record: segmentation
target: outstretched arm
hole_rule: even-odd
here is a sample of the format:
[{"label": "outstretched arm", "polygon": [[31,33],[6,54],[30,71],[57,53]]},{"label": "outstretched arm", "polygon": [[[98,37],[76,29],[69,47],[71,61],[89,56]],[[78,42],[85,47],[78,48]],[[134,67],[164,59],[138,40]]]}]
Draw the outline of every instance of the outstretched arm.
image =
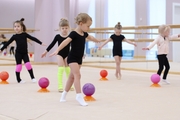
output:
[{"label": "outstretched arm", "polygon": [[65,39],[59,46],[56,50],[57,51],[55,51],[51,54],[49,55],[52,56],[57,55],[60,50],[61,50],[71,42],[73,40],[69,37]]},{"label": "outstretched arm", "polygon": [[125,38],[124,41],[126,41],[126,42],[135,46],[137,46],[136,43],[129,40]]},{"label": "outstretched arm", "polygon": [[48,52],[47,50],[46,50],[42,53],[41,58],[45,57]]},{"label": "outstretched arm", "polygon": [[171,40],[175,39],[180,38],[180,34],[176,34],[172,35],[169,37],[170,39]]},{"label": "outstretched arm", "polygon": [[154,48],[154,45],[158,43],[158,39],[156,39],[148,46],[141,49],[144,50],[150,50],[153,46]]},{"label": "outstretched arm", "polygon": [[90,40],[94,42],[100,42],[100,40],[99,40],[94,37],[90,35],[89,36],[88,34],[87,39]]},{"label": "outstretched arm", "polygon": [[13,42],[15,38],[14,39],[14,35],[9,39],[10,40],[6,42],[0,50],[3,51],[7,46]]},{"label": "outstretched arm", "polygon": [[109,38],[98,48],[101,50],[103,46],[107,44],[109,42],[113,40],[110,38]]}]

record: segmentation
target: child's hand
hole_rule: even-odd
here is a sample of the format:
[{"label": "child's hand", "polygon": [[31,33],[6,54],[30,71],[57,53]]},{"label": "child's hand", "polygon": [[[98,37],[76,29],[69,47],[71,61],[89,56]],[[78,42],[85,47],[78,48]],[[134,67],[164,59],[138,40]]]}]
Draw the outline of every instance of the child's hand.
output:
[{"label": "child's hand", "polygon": [[46,44],[43,43],[40,45],[44,46],[48,46]]},{"label": "child's hand", "polygon": [[142,50],[149,50],[149,48],[142,48]]},{"label": "child's hand", "polygon": [[49,55],[51,57],[58,54],[58,51],[57,51],[53,52],[53,53]]},{"label": "child's hand", "polygon": [[136,48],[137,44],[134,42],[133,43],[133,44]]},{"label": "child's hand", "polygon": [[97,43],[101,43],[101,40],[98,39]]},{"label": "child's hand", "polygon": [[45,51],[41,56],[41,58],[46,57],[47,51]]},{"label": "child's hand", "polygon": [[102,48],[103,47],[99,47],[98,50],[101,50]]}]

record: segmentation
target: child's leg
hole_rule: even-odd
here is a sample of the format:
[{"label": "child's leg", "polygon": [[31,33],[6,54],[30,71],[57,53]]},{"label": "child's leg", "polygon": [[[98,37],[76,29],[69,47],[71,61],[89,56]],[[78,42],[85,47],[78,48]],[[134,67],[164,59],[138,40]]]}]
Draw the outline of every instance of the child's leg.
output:
[{"label": "child's leg", "polygon": [[80,71],[80,65],[79,65],[76,63],[70,63],[69,65],[71,70],[69,78],[66,85],[65,91],[63,93],[60,101],[65,101],[65,97],[67,93],[70,89],[74,81],[74,85],[76,92],[76,99],[79,103],[79,104],[83,106],[87,106],[88,105],[84,100],[81,94],[81,90],[80,79],[81,78]]},{"label": "child's leg", "polygon": [[26,62],[25,65],[25,66],[28,71],[30,75],[31,79],[32,79],[36,78],[34,76],[32,67],[30,62]]},{"label": "child's leg", "polygon": [[29,73],[32,80],[32,82],[36,82],[36,80],[34,76],[33,70],[30,62],[29,63],[29,58],[28,54],[24,54],[23,58],[25,65],[25,66]]},{"label": "child's leg", "polygon": [[[70,68],[67,63],[67,59],[68,58],[64,59],[65,67],[64,68],[66,73],[67,79],[69,78],[70,70]],[[73,91],[74,89],[72,85],[70,90]]]},{"label": "child's leg", "polygon": [[58,67],[58,88],[59,92],[63,92],[63,82],[62,78],[63,78],[64,67]]},{"label": "child's leg", "polygon": [[76,92],[76,99],[79,103],[79,104],[83,106],[87,106],[88,105],[83,98],[81,93],[81,89],[80,78],[81,78],[80,69],[81,66],[76,63],[72,63],[68,65],[70,66],[72,72],[71,73],[73,74],[74,78],[74,85]]},{"label": "child's leg", "polygon": [[66,83],[65,90],[64,90],[60,99],[60,102],[65,102],[66,100],[66,96],[72,85],[74,81],[74,77],[72,72],[71,71],[68,79]]},{"label": "child's leg", "polygon": [[70,67],[69,66],[65,66],[64,68],[66,73],[66,77],[68,78],[70,73]]},{"label": "child's leg", "polygon": [[22,63],[21,65],[22,61],[22,55],[18,53],[17,52],[15,56],[16,64],[16,70],[15,70],[17,82],[20,83],[21,82],[20,73],[22,69]]},{"label": "child's leg", "polygon": [[62,56],[58,55],[57,56],[58,70],[58,90],[59,92],[63,92],[63,78],[64,66],[65,64]]},{"label": "child's leg", "polygon": [[159,55],[157,56],[158,60],[159,68],[157,72],[158,75],[162,75],[161,74],[163,70],[164,62],[164,55]]},{"label": "child's leg", "polygon": [[165,67],[164,76],[163,74],[163,78],[165,81],[170,68],[169,62],[167,58],[168,57],[163,58],[165,59],[164,63]]},{"label": "child's leg", "polygon": [[22,64],[17,64],[16,67],[16,78],[18,83],[20,83],[21,82],[20,73],[22,69]]},{"label": "child's leg", "polygon": [[116,71],[115,75],[117,79],[121,79],[121,70],[120,69],[121,57],[117,56],[114,56],[114,57],[116,64]]}]

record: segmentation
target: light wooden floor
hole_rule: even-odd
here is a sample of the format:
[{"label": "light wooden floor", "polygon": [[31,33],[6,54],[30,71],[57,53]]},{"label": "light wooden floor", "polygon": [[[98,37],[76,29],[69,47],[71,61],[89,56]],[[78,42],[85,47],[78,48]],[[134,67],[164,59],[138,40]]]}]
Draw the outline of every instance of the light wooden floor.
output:
[{"label": "light wooden floor", "polygon": [[[37,80],[42,77],[46,77],[50,80],[50,84],[48,88],[51,91],[48,93],[42,93],[36,92],[40,89],[37,83],[33,84],[30,79],[29,75],[24,66],[23,67],[21,74],[22,79],[28,81],[24,84],[19,84],[16,82],[14,70],[15,70],[15,66],[13,64],[14,61],[9,60],[10,64],[8,66],[3,62],[8,62],[6,61],[0,60],[1,66],[0,71],[7,71],[10,75],[8,80],[9,84],[5,85],[0,84],[0,120],[67,120],[179,120],[180,102],[179,103],[180,97],[180,75],[176,74],[169,74],[168,78],[171,83],[170,85],[160,84],[162,86],[157,88],[151,87],[150,76],[155,72],[144,72],[138,71],[122,70],[122,74],[123,76],[121,80],[116,80],[114,76],[115,68],[108,69],[103,67],[108,63],[95,63],[100,64],[99,67],[89,67],[85,66],[88,62],[84,64],[81,69],[81,75],[82,73],[81,82],[82,87],[86,83],[91,83],[95,85],[96,90],[93,96],[97,101],[89,102],[89,106],[85,107],[80,106],[75,99],[75,91],[70,91],[67,96],[67,102],[61,104],[59,101],[61,94],[57,92],[57,67],[55,64],[47,65],[43,65],[33,64],[33,69]],[[99,71],[105,68],[108,72],[108,81],[100,81]],[[127,67],[131,62],[123,62],[121,67]],[[67,81],[64,73],[63,83]],[[114,64],[109,63],[108,65],[114,67]],[[135,65],[139,67],[141,65]]]}]

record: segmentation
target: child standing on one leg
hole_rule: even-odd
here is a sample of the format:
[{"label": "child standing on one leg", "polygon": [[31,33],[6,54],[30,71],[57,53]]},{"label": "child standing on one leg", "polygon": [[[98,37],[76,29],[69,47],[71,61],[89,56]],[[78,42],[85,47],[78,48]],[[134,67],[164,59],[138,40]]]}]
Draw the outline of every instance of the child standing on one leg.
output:
[{"label": "child standing on one leg", "polygon": [[21,20],[18,20],[14,22],[14,30],[16,34],[13,35],[10,39],[0,50],[0,53],[4,49],[10,44],[14,41],[15,41],[17,46],[16,49],[15,55],[16,65],[16,69],[15,74],[16,72],[16,78],[18,83],[22,83],[26,82],[24,81],[20,78],[20,73],[22,69],[22,60],[23,60],[28,71],[32,80],[32,82],[36,82],[36,80],[34,76],[33,71],[31,64],[29,60],[27,45],[27,38],[28,38],[42,45],[44,45],[43,43],[36,38],[26,33],[26,27],[23,22],[24,21],[23,17]]},{"label": "child standing on one leg", "polygon": [[119,21],[115,26],[114,30],[115,32],[114,34],[110,36],[111,37],[107,39],[99,48],[101,50],[103,46],[107,44],[108,42],[113,41],[113,47],[112,51],[114,59],[115,59],[116,65],[116,70],[115,75],[117,79],[121,79],[122,75],[121,74],[121,70],[120,66],[123,54],[122,51],[122,42],[125,41],[128,43],[133,45],[135,46],[137,45],[133,42],[132,42],[124,37],[125,36],[121,34],[122,28],[121,24],[120,23]]},{"label": "child standing on one leg", "polygon": [[162,72],[165,65],[165,70],[163,75],[163,79],[162,81],[167,84],[170,84],[170,82],[166,79],[170,68],[169,62],[167,56],[167,55],[169,52],[169,43],[171,39],[172,41],[172,39],[180,37],[180,33],[179,35],[175,35],[169,36],[170,34],[170,28],[171,30],[170,26],[166,25],[163,25],[159,26],[158,30],[159,34],[152,43],[148,46],[144,48],[141,49],[145,50],[149,50],[154,47],[154,45],[158,44],[157,45],[157,56],[158,60],[159,68],[157,72],[157,74],[161,75]]},{"label": "child standing on one leg", "polygon": [[[68,78],[70,73],[70,69],[67,63],[67,58],[70,48],[70,44],[67,45],[67,46],[62,49],[62,50],[58,52],[57,56],[58,70],[58,90],[59,92],[63,92],[63,73],[65,70],[66,74],[67,78]],[[68,37],[70,29],[68,20],[64,19],[61,19],[59,23],[59,26],[60,34],[57,34],[54,38],[54,39],[51,43],[47,48],[45,52],[43,53],[41,57],[45,57],[46,55],[52,48],[56,43],[57,42],[58,42],[58,46]],[[73,90],[73,87],[70,89]]]},{"label": "child standing on one leg", "polygon": [[79,104],[83,106],[87,106],[88,104],[85,102],[81,93],[81,89],[80,78],[81,78],[80,69],[82,64],[82,60],[83,58],[85,45],[86,39],[96,42],[99,42],[99,40],[95,39],[93,36],[89,35],[88,35],[87,31],[88,31],[92,23],[92,19],[88,14],[84,13],[80,13],[75,19],[76,22],[78,26],[76,27],[74,31],[72,31],[68,37],[63,41],[55,52],[50,55],[50,56],[57,55],[60,50],[61,50],[71,42],[71,49],[68,55],[67,61],[69,65],[71,70],[68,80],[66,84],[65,90],[64,90],[60,99],[60,102],[64,102],[67,94],[71,87],[73,83],[76,91],[76,99],[79,103]]}]

